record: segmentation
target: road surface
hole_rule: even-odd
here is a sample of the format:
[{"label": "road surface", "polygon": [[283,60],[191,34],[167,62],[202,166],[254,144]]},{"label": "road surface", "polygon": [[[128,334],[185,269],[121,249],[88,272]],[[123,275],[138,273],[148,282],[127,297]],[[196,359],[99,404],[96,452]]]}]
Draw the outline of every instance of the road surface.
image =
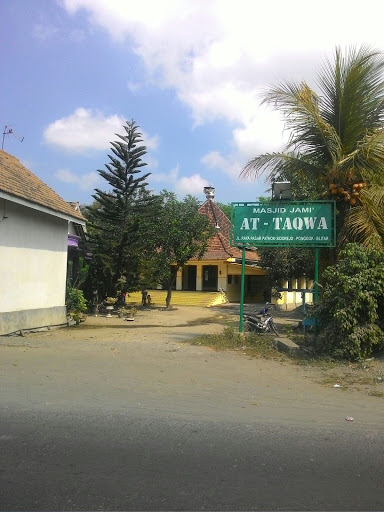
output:
[{"label": "road surface", "polygon": [[[382,399],[323,387],[310,379],[302,368],[280,362],[251,359],[235,353],[219,352],[178,342],[184,334],[182,329],[154,331],[154,335],[137,329],[130,338],[123,335],[121,330],[101,339],[94,329],[81,340],[63,333],[1,339],[1,410],[0,433],[1,459],[1,488],[0,511],[119,510],[383,510],[384,427]],[[354,416],[354,421],[345,421],[346,416]]]}]

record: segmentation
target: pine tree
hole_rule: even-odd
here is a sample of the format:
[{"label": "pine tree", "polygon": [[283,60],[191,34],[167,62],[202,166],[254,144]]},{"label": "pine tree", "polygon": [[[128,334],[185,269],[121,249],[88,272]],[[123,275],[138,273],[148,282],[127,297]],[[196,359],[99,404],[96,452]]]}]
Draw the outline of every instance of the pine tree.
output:
[{"label": "pine tree", "polygon": [[155,201],[156,197],[148,191],[146,180],[151,173],[142,173],[142,168],[147,165],[141,159],[146,153],[146,147],[142,144],[143,140],[135,121],[130,121],[124,127],[126,135],[116,135],[122,140],[111,142],[111,150],[114,155],[108,155],[110,162],[105,165],[106,169],[97,171],[109,185],[107,192],[96,188],[93,197],[96,201],[87,208],[89,220],[89,232],[93,250],[93,258],[91,274],[93,280],[99,291],[99,297],[106,295],[115,296],[118,290],[125,291],[133,290],[138,287],[141,246],[145,242],[140,235],[140,225],[144,220],[149,206]]}]

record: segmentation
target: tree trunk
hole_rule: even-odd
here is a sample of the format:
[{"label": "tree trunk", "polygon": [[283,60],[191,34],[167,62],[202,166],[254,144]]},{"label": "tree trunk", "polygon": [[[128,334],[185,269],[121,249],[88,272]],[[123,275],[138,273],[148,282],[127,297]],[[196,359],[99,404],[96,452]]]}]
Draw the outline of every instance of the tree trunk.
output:
[{"label": "tree trunk", "polygon": [[166,300],[166,307],[169,308],[171,307],[171,300],[172,292],[172,288],[176,280],[176,275],[174,275],[171,279],[168,284]]},{"label": "tree trunk", "polygon": [[171,307],[171,303],[172,289],[172,283],[171,283],[168,288],[167,292],[166,301],[166,307],[169,308]]}]

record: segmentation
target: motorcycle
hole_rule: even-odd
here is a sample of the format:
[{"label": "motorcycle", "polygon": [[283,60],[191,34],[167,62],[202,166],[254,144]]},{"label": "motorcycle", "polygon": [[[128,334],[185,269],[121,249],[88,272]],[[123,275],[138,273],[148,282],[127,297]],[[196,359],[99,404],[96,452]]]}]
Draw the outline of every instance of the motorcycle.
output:
[{"label": "motorcycle", "polygon": [[263,309],[254,316],[247,314],[243,314],[243,324],[246,331],[251,332],[262,333],[266,333],[270,332],[273,333],[277,336],[279,335],[273,319],[271,315],[268,311],[271,304],[267,302]]}]

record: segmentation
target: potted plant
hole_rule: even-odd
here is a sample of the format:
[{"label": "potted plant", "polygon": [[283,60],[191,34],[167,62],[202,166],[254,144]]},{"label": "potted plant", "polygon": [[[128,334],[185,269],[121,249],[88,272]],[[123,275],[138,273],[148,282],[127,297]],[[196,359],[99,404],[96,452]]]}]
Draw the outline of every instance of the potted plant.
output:
[{"label": "potted plant", "polygon": [[109,318],[112,316],[111,313],[111,311],[113,311],[115,303],[117,302],[117,298],[111,297],[107,297],[105,300],[107,313],[106,317]]},{"label": "potted plant", "polygon": [[129,309],[125,307],[120,307],[117,311],[118,317],[121,318],[125,317],[129,313]]},{"label": "potted plant", "polygon": [[128,311],[128,314],[126,320],[129,321],[133,321],[135,317],[136,311],[137,313],[137,308],[135,306],[131,306]]}]

